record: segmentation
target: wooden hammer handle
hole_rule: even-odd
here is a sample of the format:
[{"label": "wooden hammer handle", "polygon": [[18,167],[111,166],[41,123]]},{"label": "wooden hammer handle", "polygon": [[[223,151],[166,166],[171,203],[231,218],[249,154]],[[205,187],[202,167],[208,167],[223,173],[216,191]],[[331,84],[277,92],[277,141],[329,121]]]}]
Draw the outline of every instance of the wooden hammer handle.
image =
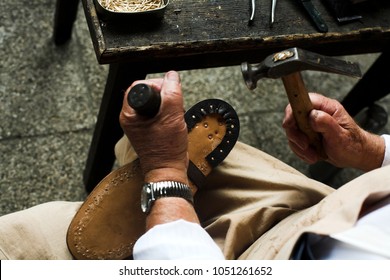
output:
[{"label": "wooden hammer handle", "polygon": [[310,112],[313,108],[309,95],[304,83],[300,72],[296,72],[282,77],[284,85],[293,113],[295,119],[300,130],[308,136],[310,144],[316,149],[322,159],[326,159],[327,157],[322,145],[321,136],[319,133],[313,131],[310,125],[308,116]]}]

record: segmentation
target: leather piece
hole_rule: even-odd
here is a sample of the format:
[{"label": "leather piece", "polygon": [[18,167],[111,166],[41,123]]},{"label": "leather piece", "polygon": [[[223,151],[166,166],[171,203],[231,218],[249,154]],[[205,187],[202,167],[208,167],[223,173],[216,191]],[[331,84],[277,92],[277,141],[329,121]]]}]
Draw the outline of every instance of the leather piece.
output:
[{"label": "leather piece", "polygon": [[[142,172],[139,165],[139,161],[135,160],[110,173],[96,186],[81,206],[72,221],[67,232],[67,245],[72,255],[77,259],[131,259],[133,247],[138,238],[145,232],[145,225],[146,215],[141,210],[141,190],[144,183]],[[207,175],[226,157],[237,141],[239,130],[239,121],[236,113],[230,105],[221,100],[214,99],[198,103],[186,112],[185,116],[189,128],[188,138],[189,142],[189,158],[193,166],[188,170],[190,181],[200,187]],[[206,156],[216,153],[210,163]]]},{"label": "leather piece", "polygon": [[76,259],[123,259],[131,257],[132,249],[137,239],[144,232],[146,215],[141,210],[140,200],[143,178],[138,159],[112,172],[101,181],[93,190],[77,212],[70,225],[67,234],[67,242],[69,250]]},{"label": "leather piece", "polygon": [[201,172],[192,161],[189,161],[188,172],[188,176],[193,184],[195,184],[195,185],[198,189],[202,187],[206,179],[206,175]]},{"label": "leather piece", "polygon": [[[213,149],[206,157],[207,160],[212,167],[215,167],[224,160],[234,146],[238,138],[240,127],[239,119],[235,110],[227,102],[217,99],[208,99],[198,103],[187,112],[185,117],[189,132],[207,115],[217,114],[220,119],[219,124],[214,126],[215,132],[222,122],[226,128],[226,132],[218,146],[213,148]],[[208,130],[213,134],[212,128]]]}]

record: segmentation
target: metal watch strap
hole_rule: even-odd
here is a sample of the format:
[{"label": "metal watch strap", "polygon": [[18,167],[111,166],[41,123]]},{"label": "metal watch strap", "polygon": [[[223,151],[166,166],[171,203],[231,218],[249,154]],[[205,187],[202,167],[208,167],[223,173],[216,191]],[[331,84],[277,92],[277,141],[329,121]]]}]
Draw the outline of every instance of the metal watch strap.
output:
[{"label": "metal watch strap", "polygon": [[154,196],[154,200],[162,197],[180,197],[185,199],[193,204],[193,197],[190,188],[185,184],[179,182],[173,181],[160,181],[162,182],[150,183],[152,187]]}]

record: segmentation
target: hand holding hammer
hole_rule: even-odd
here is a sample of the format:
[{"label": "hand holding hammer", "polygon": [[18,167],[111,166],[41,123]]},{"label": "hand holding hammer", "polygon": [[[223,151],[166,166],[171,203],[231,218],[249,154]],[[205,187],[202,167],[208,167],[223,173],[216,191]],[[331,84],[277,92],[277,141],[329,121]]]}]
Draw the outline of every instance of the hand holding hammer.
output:
[{"label": "hand holding hammer", "polygon": [[262,62],[253,66],[245,62],[240,66],[247,86],[251,90],[255,89],[258,81],[262,78],[282,78],[283,82],[293,113],[295,119],[300,130],[306,134],[309,139],[310,144],[316,149],[321,158],[326,159],[327,156],[323,149],[321,135],[313,131],[309,122],[308,116],[313,107],[309,95],[302,78],[300,71],[307,70],[313,70],[346,75],[354,77],[361,77],[361,72],[359,66],[355,63],[321,55],[297,48],[292,48],[270,55]]}]

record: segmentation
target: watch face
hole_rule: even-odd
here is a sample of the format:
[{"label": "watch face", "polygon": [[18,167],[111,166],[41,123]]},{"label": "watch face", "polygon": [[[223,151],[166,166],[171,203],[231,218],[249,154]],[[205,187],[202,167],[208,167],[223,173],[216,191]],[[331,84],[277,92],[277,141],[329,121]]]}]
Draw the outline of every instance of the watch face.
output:
[{"label": "watch face", "polygon": [[149,211],[151,202],[151,191],[152,193],[151,185],[149,184],[145,184],[141,193],[141,208],[144,213],[146,213]]}]

